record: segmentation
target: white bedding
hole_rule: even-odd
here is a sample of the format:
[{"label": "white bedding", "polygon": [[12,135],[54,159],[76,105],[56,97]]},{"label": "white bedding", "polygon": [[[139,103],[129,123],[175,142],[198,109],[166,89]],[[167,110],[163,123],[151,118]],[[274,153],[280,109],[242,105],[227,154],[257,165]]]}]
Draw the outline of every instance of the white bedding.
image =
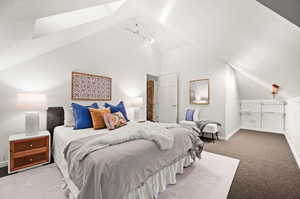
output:
[{"label": "white bedding", "polygon": [[[68,166],[66,165],[68,165],[64,157],[64,151],[67,145],[71,142],[75,140],[79,139],[93,135],[102,134],[106,134],[110,132],[108,129],[94,130],[93,128],[78,130],[74,130],[73,127],[58,126],[54,129],[53,142],[53,154],[54,160],[56,164],[60,170],[64,178],[65,184],[65,190],[68,191],[68,189],[71,193],[67,193],[71,199],[76,198],[79,192],[78,188],[76,186],[69,177]],[[179,126],[176,124],[170,124],[164,123],[166,124],[161,124],[166,128],[175,128]],[[189,158],[186,160],[182,160],[185,164],[189,164],[193,161]],[[134,124],[134,122],[130,122],[126,125],[130,125]],[[131,194],[127,197],[131,198]],[[174,178],[176,174],[176,172],[175,171]]]},{"label": "white bedding", "polygon": [[78,130],[73,130],[73,127],[57,126],[54,131],[53,142],[53,154],[54,160],[56,164],[59,168],[64,178],[64,179],[68,185],[68,187],[71,191],[73,193],[71,194],[76,196],[79,192],[78,189],[70,179],[66,160],[65,161],[64,155],[63,153],[65,148],[71,141],[75,140],[92,135],[100,134],[104,134],[110,132],[107,129],[95,130],[93,128]]}]

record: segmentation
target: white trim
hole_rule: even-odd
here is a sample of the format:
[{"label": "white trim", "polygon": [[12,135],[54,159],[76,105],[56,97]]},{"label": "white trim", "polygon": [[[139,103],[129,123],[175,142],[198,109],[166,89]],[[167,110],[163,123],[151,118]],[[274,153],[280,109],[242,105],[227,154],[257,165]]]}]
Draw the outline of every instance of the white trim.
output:
[{"label": "white trim", "polygon": [[266,132],[270,133],[281,134],[285,135],[287,133],[284,131],[278,131],[265,129],[257,128],[245,127],[241,127],[241,129],[247,130],[251,130],[261,132]]},{"label": "white trim", "polygon": [[292,142],[288,135],[286,134],[285,136],[289,146],[291,150],[294,157],[294,159],[295,159],[299,169],[300,169],[300,157],[297,155],[296,150],[293,143]]},{"label": "white trim", "polygon": [[4,161],[0,162],[0,168],[2,168],[8,166],[8,161]]},{"label": "white trim", "polygon": [[233,131],[225,137],[225,140],[228,140],[242,128],[238,127],[237,129]]},{"label": "white trim", "polygon": [[235,130],[231,132],[231,133],[224,137],[225,136],[219,136],[220,141],[221,140],[225,140],[224,141],[228,140],[235,134],[240,130],[242,129],[240,127]]}]

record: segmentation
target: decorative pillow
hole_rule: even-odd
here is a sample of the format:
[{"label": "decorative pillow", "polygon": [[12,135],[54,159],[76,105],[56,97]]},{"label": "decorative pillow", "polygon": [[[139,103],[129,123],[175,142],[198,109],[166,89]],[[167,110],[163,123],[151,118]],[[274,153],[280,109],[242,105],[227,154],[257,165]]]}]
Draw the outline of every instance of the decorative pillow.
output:
[{"label": "decorative pillow", "polygon": [[200,119],[200,110],[199,109],[195,109],[195,111],[193,115],[193,121],[199,121]]},{"label": "decorative pillow", "polygon": [[95,129],[101,129],[106,127],[106,126],[105,122],[103,118],[103,114],[108,113],[110,113],[110,108],[99,109],[89,108],[89,109],[91,116],[94,130]]},{"label": "decorative pillow", "polygon": [[123,126],[127,124],[126,120],[123,116],[121,112],[118,112],[114,113],[107,113],[103,114],[103,117],[106,125],[109,130],[112,130]]},{"label": "decorative pillow", "polygon": [[126,109],[124,104],[123,101],[120,101],[118,105],[114,106],[110,104],[106,103],[104,104],[105,108],[110,108],[111,112],[112,113],[121,112],[124,117],[128,123],[129,120],[127,116]]},{"label": "decorative pillow", "polygon": [[64,112],[64,126],[67,127],[74,127],[75,125],[75,121],[72,107],[70,106],[63,106]]},{"label": "decorative pillow", "polygon": [[193,118],[195,110],[193,109],[187,109],[186,112],[186,121],[193,121]]},{"label": "decorative pillow", "polygon": [[75,124],[74,128],[75,130],[80,129],[91,128],[93,127],[92,120],[90,113],[88,108],[93,108],[98,109],[98,105],[99,104],[95,103],[90,106],[83,106],[79,104],[73,103],[72,104],[73,112],[74,114]]}]

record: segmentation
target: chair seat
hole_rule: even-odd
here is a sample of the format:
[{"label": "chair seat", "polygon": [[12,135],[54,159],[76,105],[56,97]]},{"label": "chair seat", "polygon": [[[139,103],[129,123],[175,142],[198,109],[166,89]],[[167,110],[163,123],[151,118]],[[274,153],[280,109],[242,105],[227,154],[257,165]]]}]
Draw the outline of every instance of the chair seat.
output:
[{"label": "chair seat", "polygon": [[[192,129],[195,128],[200,132],[200,128],[199,130],[198,127],[197,127],[195,122],[193,121],[188,121],[182,120],[184,121],[180,121],[179,123],[182,128]],[[204,127],[203,132],[206,133],[214,134],[218,132],[218,125],[216,124],[208,124]]]},{"label": "chair seat", "polygon": [[193,129],[191,128],[196,127],[196,123],[194,121],[190,121],[182,120],[184,121],[180,121],[179,123],[182,128]]},{"label": "chair seat", "polygon": [[216,124],[207,124],[203,130],[203,132],[208,133],[213,133],[213,134],[218,132],[218,125]]}]

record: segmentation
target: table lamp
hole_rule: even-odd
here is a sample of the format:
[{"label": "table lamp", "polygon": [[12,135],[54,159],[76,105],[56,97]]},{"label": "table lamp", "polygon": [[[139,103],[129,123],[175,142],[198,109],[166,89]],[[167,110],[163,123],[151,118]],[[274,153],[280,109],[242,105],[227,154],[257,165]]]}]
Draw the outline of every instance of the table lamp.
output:
[{"label": "table lamp", "polygon": [[138,97],[136,98],[132,98],[127,101],[127,104],[128,108],[133,108],[134,110],[134,121],[138,121],[139,119],[139,111],[142,106],[143,108],[143,99],[142,97]]},{"label": "table lamp", "polygon": [[22,93],[21,93],[17,95],[17,109],[25,111],[25,135],[30,136],[38,134],[39,130],[39,115],[40,111],[45,110],[47,110],[47,103],[46,96],[47,95],[43,94]]}]

